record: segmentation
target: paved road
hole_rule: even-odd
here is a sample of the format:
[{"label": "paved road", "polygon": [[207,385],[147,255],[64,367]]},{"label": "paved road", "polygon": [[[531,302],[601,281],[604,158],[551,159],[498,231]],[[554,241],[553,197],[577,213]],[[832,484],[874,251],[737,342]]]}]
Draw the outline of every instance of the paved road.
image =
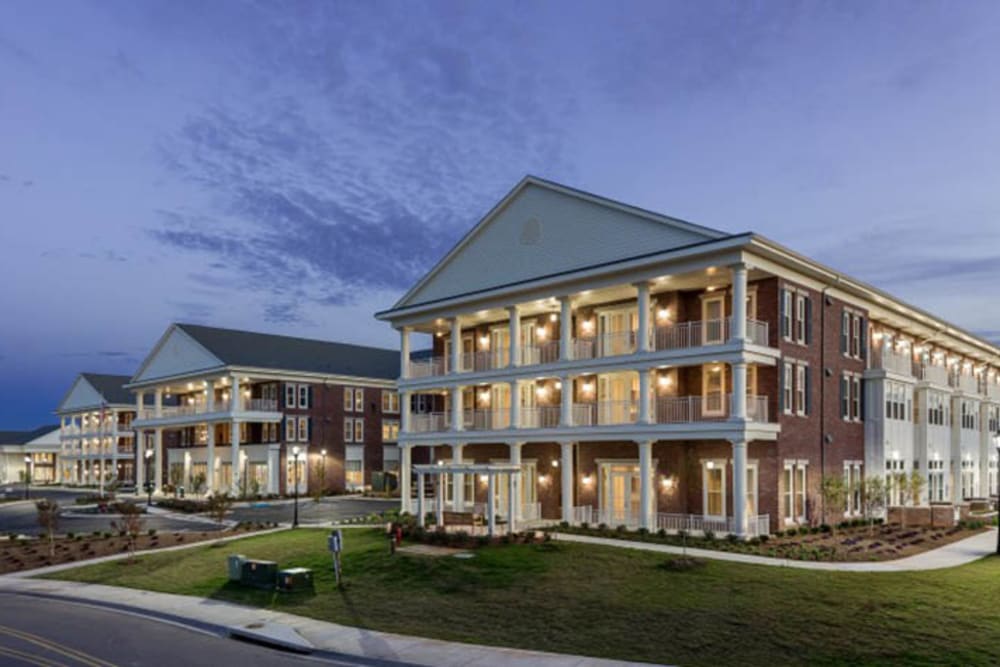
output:
[{"label": "paved road", "polygon": [[[96,489],[84,489],[78,490],[59,487],[44,487],[30,486],[29,491],[30,499],[47,498],[58,502],[62,505],[72,505],[76,497],[97,493]],[[24,498],[24,488],[23,484],[12,484],[0,486],[0,495],[9,498],[15,498],[20,499]]]},{"label": "paved road", "polygon": [[234,665],[246,667],[368,664],[345,661],[325,661],[314,657],[300,656],[219,636],[214,634],[130,614],[73,603],[0,593],[0,664],[13,667],[31,666],[106,667],[133,665],[183,665],[187,667]]},{"label": "paved road", "polygon": [[[320,523],[365,516],[373,512],[379,512],[399,507],[399,501],[354,497],[325,497],[318,503],[311,498],[299,499],[299,519],[301,523]],[[293,503],[285,501],[269,502],[265,501],[246,507],[237,507],[233,509],[230,518],[240,521],[260,521],[291,522],[293,517]]]}]

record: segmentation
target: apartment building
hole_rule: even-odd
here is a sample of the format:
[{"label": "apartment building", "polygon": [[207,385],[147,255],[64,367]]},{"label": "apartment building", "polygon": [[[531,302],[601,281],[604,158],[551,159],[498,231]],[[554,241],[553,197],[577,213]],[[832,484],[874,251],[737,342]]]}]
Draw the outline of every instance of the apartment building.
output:
[{"label": "apartment building", "polygon": [[33,484],[51,484],[57,482],[58,468],[58,458],[61,442],[59,425],[49,425],[26,431],[0,431],[0,483],[23,483],[26,473]]},{"label": "apartment building", "polygon": [[[671,530],[688,529],[751,535],[789,526],[859,513],[863,476],[917,469],[928,476],[930,499],[954,501],[987,493],[995,485],[999,350],[987,341],[753,233],[728,234],[528,176],[500,201],[431,271],[380,317],[401,332],[400,386],[403,430],[399,439],[404,507],[414,509],[409,471],[414,461],[516,464],[517,519],[540,518]],[[501,516],[508,504],[502,479],[491,496],[480,478],[456,472],[441,476],[446,504],[464,511],[492,501]],[[848,489],[845,507],[825,508],[818,489],[823,475],[842,475]],[[430,353],[414,354],[418,335],[429,341]]]},{"label": "apartment building", "polygon": [[370,487],[374,474],[398,471],[399,404],[394,380],[399,368],[399,352],[391,350],[187,324],[171,325],[127,384],[137,415],[134,425],[141,441],[136,456],[139,485],[151,478],[156,488],[184,487],[187,492],[204,493],[227,490],[237,495],[302,493]]},{"label": "apartment building", "polygon": [[136,412],[134,401],[124,386],[129,380],[129,376],[92,373],[80,373],[58,406],[56,413],[60,418],[59,481],[66,484],[99,486],[116,481],[127,484],[134,483],[135,436],[131,425]]}]

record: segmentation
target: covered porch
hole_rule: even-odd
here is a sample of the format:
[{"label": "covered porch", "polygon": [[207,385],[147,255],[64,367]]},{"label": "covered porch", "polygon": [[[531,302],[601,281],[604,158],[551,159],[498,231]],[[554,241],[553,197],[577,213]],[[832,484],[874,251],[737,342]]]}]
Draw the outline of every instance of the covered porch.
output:
[{"label": "covered porch", "polygon": [[[447,530],[449,524],[460,526],[470,532],[476,532],[476,528],[485,528],[486,534],[491,537],[502,531],[509,535],[518,530],[518,522],[521,475],[521,465],[512,463],[439,462],[434,464],[413,465],[412,469],[417,478],[416,513],[419,525],[425,528],[428,511],[432,508],[436,527]],[[486,503],[473,505],[471,512],[458,510],[462,508],[446,501],[445,494],[449,484],[454,488],[462,485],[463,478],[485,479],[486,489]],[[432,479],[433,492],[430,508],[427,502],[427,477]],[[505,501],[502,508],[498,502],[501,498]],[[454,508],[446,512],[446,504]]]}]

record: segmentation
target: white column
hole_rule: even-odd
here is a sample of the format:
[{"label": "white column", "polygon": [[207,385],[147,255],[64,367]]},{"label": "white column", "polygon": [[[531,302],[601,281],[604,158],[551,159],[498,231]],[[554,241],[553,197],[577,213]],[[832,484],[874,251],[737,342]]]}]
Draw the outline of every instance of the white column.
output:
[{"label": "white column", "polygon": [[456,431],[460,431],[464,430],[463,397],[462,387],[457,386],[452,389],[451,398],[452,420],[452,430]]},{"label": "white column", "polygon": [[732,279],[732,322],[730,336],[731,341],[740,342],[746,340],[747,336],[746,320],[747,316],[746,300],[747,294],[747,268],[744,263],[731,265]]},{"label": "white column", "polygon": [[638,420],[640,424],[647,424],[652,423],[651,396],[651,375],[649,369],[639,370],[639,415]]},{"label": "white column", "polygon": [[[520,496],[521,485],[519,481],[520,475],[514,475],[510,475],[509,485],[510,493],[509,498],[511,511],[508,513],[510,517],[520,519],[523,514],[523,509],[520,501],[521,495]],[[521,466],[522,461],[522,450],[523,442],[511,442],[509,445],[509,462],[513,465]]]},{"label": "white column", "polygon": [[436,489],[435,493],[436,515],[436,524],[439,528],[444,526],[444,505],[445,479],[443,473],[438,473],[436,477]]},{"label": "white column", "polygon": [[731,420],[745,420],[747,416],[747,366],[745,363],[734,363],[732,366],[732,393]]},{"label": "white column", "polygon": [[183,471],[182,486],[186,487],[186,492],[190,493],[193,490],[190,488],[191,466],[191,455],[189,451],[184,453],[183,458]]},{"label": "white column", "polygon": [[154,481],[154,492],[158,492],[162,486],[164,458],[163,449],[163,428],[156,428],[154,431],[154,472],[155,476]]},{"label": "white column", "polygon": [[509,383],[510,403],[510,428],[521,428],[521,400],[518,381],[514,380]]},{"label": "white column", "polygon": [[402,433],[409,433],[411,428],[411,392],[407,391],[400,392],[401,429]]},{"label": "white column", "polygon": [[560,426],[567,427],[573,425],[572,403],[573,401],[573,376],[566,375],[561,377]]},{"label": "white column", "polygon": [[560,297],[560,360],[567,361],[572,359],[572,303],[569,296]]},{"label": "white column", "polygon": [[[145,459],[145,432],[137,429],[134,433],[134,457],[136,492],[140,494],[144,492],[146,460]],[[75,471],[75,463],[74,465],[74,473]]]},{"label": "white column", "polygon": [[516,508],[520,507],[520,503],[516,499],[517,486],[516,481],[520,475],[519,473],[513,473],[508,476],[508,535],[513,534],[516,530],[517,521],[520,519],[520,511]]},{"label": "white column", "polygon": [[650,531],[655,529],[655,517],[653,505],[652,454],[653,441],[639,441],[638,445],[640,482],[640,525]]},{"label": "white column", "polygon": [[[453,509],[456,511],[463,511],[464,505],[464,473],[452,473],[453,491]],[[452,463],[463,463],[463,455],[464,445],[456,443],[451,445],[452,451]]]},{"label": "white column", "polygon": [[570,442],[563,442],[561,445],[561,488],[562,520],[568,522],[572,522],[573,518],[573,511],[572,513],[574,495],[573,482],[574,478],[573,461],[573,448],[574,444]]},{"label": "white column", "polygon": [[400,443],[400,473],[399,484],[401,503],[401,512],[412,513],[411,502],[411,486],[412,464],[412,446],[405,443]]},{"label": "white column", "polygon": [[747,457],[747,441],[733,441],[733,529],[735,534],[741,538],[746,536],[747,532],[746,501]]},{"label": "white column", "polygon": [[157,419],[162,416],[162,408],[163,390],[160,388],[156,388],[154,395],[154,415]]},{"label": "white column", "polygon": [[206,411],[209,413],[213,412],[215,408],[215,390],[214,381],[207,381],[205,390],[206,402]]},{"label": "white column", "polygon": [[[239,423],[235,420],[230,423],[231,459],[231,493],[235,496],[239,496],[241,466],[240,465],[240,432]],[[234,396],[238,391],[238,387],[234,384]]]},{"label": "white column", "polygon": [[240,389],[239,378],[235,375],[231,376],[230,411],[235,412],[239,412],[240,402]]},{"label": "white column", "polygon": [[417,506],[418,526],[425,527],[424,497],[424,492],[425,488],[424,475],[422,472],[417,472]]},{"label": "white column", "polygon": [[453,375],[462,371],[462,331],[460,318],[456,317],[451,320],[451,342],[450,367],[450,371]]},{"label": "white column", "polygon": [[493,537],[495,530],[496,519],[495,512],[495,474],[492,472],[488,472],[487,503],[488,531],[489,536]]},{"label": "white column", "polygon": [[142,411],[144,407],[144,400],[145,392],[140,390],[136,392],[136,419],[142,419]]},{"label": "white column", "polygon": [[[205,490],[207,494],[212,494],[215,490],[215,424],[207,424],[206,468],[206,483]],[[273,491],[269,491],[269,493],[277,493],[277,490]]]},{"label": "white column", "polygon": [[400,364],[401,368],[400,377],[404,379],[409,378],[409,364],[411,352],[411,346],[410,335],[412,331],[412,327],[403,327],[400,329],[401,343],[401,353]]},{"label": "white column", "polygon": [[650,293],[649,284],[645,282],[640,282],[635,285],[637,289],[638,326],[637,339],[637,350],[640,352],[647,352],[651,350],[650,327]]},{"label": "white column", "polygon": [[512,306],[508,308],[509,316],[509,342],[510,346],[509,355],[509,365],[512,367],[521,365],[521,339],[520,312],[518,306]]},{"label": "white column", "polygon": [[268,446],[268,494],[278,494],[280,491],[280,444],[272,444]]}]

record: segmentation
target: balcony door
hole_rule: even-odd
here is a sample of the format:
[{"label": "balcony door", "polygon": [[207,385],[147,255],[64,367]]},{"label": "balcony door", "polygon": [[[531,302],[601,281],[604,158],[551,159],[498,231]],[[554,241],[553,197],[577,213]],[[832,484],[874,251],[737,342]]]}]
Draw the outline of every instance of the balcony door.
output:
[{"label": "balcony door", "polygon": [[641,494],[640,489],[641,485],[637,462],[600,463],[601,499],[602,521],[611,526],[634,524],[641,520],[640,504]]},{"label": "balcony door", "polygon": [[[524,507],[537,503],[537,462],[533,460],[522,461],[519,491],[522,517],[532,512],[524,510]],[[508,494],[509,474],[502,473],[496,475],[495,484],[494,509],[497,515],[506,517],[509,509],[508,500]],[[493,463],[509,463],[509,459],[493,461]]]},{"label": "balcony door", "polygon": [[540,426],[537,412],[535,409],[537,406],[537,386],[534,381],[520,382],[519,389],[519,397],[521,409],[521,415],[522,423],[523,427],[536,428]]},{"label": "balcony door", "polygon": [[510,425],[510,412],[511,398],[509,385],[505,383],[491,385],[491,396],[492,424],[493,428],[508,428]]},{"label": "balcony door", "polygon": [[618,424],[633,421],[631,396],[635,379],[629,373],[602,374],[598,379],[598,390],[599,424]]},{"label": "balcony door", "polygon": [[630,354],[634,351],[633,344],[633,332],[637,327],[637,314],[636,309],[620,308],[612,310],[602,311],[598,313],[599,336],[601,356],[612,356]]},{"label": "balcony door", "polygon": [[540,355],[537,346],[537,333],[535,320],[525,320],[520,322],[521,362],[522,365],[533,365],[540,363]]},{"label": "balcony door", "polygon": [[[462,337],[462,348],[460,352],[459,370],[474,370],[474,338],[470,335]],[[452,341],[450,337],[445,340],[445,365],[446,371],[450,371],[452,348]]]},{"label": "balcony door", "polygon": [[492,368],[501,368],[507,365],[510,344],[509,329],[507,326],[498,326],[490,329],[490,359]]},{"label": "balcony door", "polygon": [[702,299],[702,345],[721,344],[725,342],[725,299],[724,295],[711,295]]}]

